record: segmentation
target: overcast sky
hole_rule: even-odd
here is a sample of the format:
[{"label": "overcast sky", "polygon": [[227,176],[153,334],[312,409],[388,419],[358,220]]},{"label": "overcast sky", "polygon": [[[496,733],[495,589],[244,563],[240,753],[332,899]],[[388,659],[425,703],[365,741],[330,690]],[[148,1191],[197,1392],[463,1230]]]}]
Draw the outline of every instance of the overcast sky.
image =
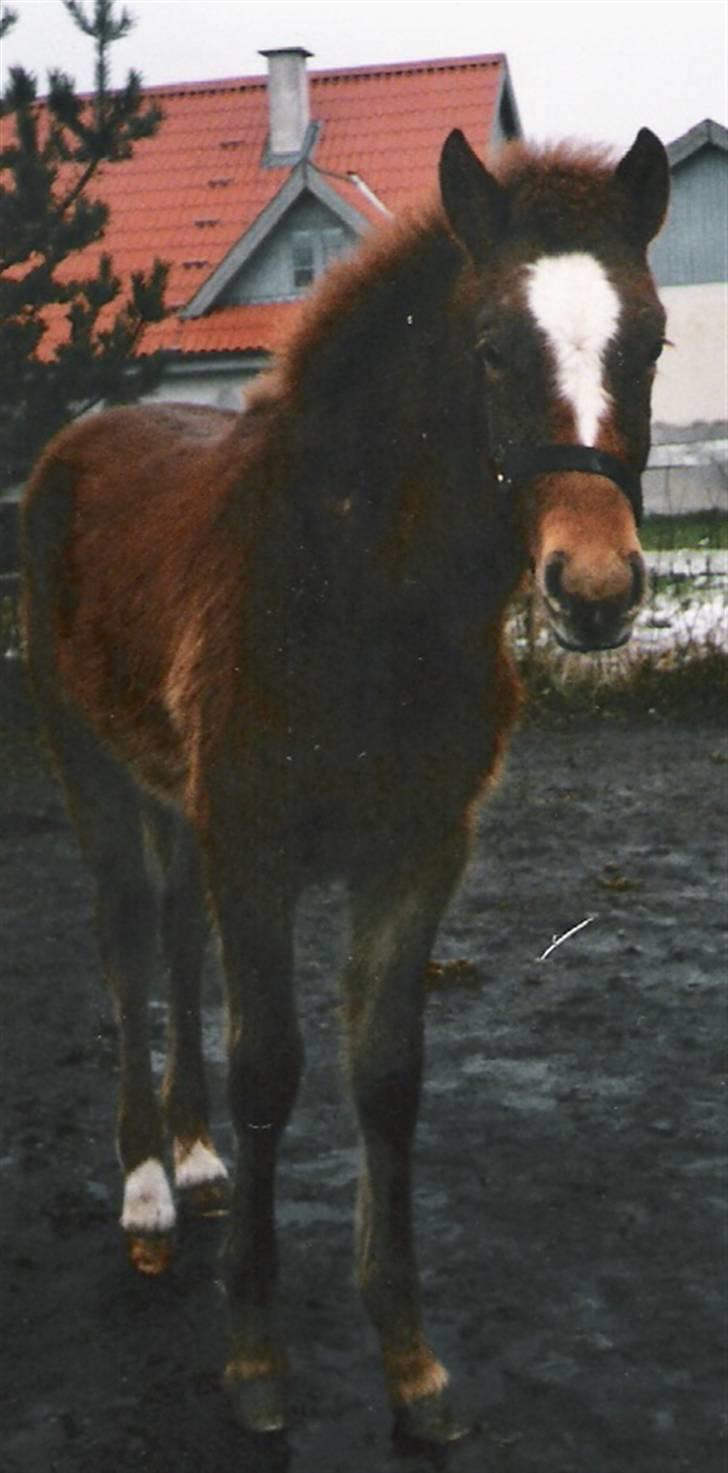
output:
[{"label": "overcast sky", "polygon": [[[315,54],[310,66],[321,68],[494,52],[507,54],[524,132],[537,139],[574,135],[620,144],[630,142],[639,126],[649,124],[667,143],[707,116],[728,124],[728,6],[721,0],[536,0],[347,0],[163,0],[126,0],[138,23],[128,39],[113,47],[113,76],[118,84],[132,65],[141,71],[147,84],[256,74],[265,70],[259,49],[300,44]],[[60,0],[10,0],[20,19],[4,45],[3,70],[18,61],[44,81],[49,66],[70,72],[80,88],[92,85],[91,44],[78,32]]]}]

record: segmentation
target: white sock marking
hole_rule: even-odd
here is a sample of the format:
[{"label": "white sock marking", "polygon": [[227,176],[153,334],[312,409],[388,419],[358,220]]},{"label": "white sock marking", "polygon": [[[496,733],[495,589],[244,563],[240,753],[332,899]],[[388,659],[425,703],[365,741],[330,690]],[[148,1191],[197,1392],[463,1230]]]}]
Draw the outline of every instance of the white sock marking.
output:
[{"label": "white sock marking", "polygon": [[531,312],[546,337],[555,359],[558,390],[573,409],[579,443],[594,446],[600,423],[611,402],[603,383],[603,359],[605,350],[616,329],[620,313],[619,298],[600,263],[590,254],[576,252],[570,254],[542,257],[528,269],[527,297]]},{"label": "white sock marking", "polygon": [[228,1174],[226,1167],[215,1151],[203,1142],[198,1140],[190,1149],[185,1149],[176,1140],[174,1144],[175,1183],[178,1188],[183,1189],[205,1183],[227,1178]]},{"label": "white sock marking", "polygon": [[172,1195],[163,1166],[156,1158],[150,1158],[126,1177],[121,1225],[126,1232],[148,1234],[169,1232],[174,1227],[176,1216]]}]

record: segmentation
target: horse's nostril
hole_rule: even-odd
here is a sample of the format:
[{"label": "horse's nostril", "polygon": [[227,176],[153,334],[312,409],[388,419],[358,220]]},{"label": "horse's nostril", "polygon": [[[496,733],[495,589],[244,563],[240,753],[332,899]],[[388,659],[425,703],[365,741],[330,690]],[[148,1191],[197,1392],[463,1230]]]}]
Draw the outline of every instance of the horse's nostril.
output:
[{"label": "horse's nostril", "polygon": [[638,553],[632,553],[629,557],[631,568],[631,595],[629,607],[633,609],[640,605],[644,599],[646,578],[644,561]]},{"label": "horse's nostril", "polygon": [[556,603],[562,603],[564,598],[562,575],[565,560],[563,553],[556,553],[551,556],[546,564],[544,572],[544,586],[549,599]]}]

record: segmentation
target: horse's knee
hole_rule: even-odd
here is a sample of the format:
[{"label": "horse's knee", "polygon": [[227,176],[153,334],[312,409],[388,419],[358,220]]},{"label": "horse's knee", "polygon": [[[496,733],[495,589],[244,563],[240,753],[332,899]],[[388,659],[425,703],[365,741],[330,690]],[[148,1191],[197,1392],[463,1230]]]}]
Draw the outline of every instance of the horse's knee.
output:
[{"label": "horse's knee", "polygon": [[373,1045],[368,1037],[352,1040],[350,1052],[350,1082],[358,1119],[366,1137],[372,1132],[395,1143],[399,1140],[404,1144],[410,1139],[415,1127],[419,1104],[422,1073],[422,1048],[418,1039],[401,1042],[400,1038],[382,1040],[379,1036]]},{"label": "horse's knee", "polygon": [[238,1133],[247,1131],[270,1132],[275,1138],[285,1126],[295,1101],[303,1069],[304,1051],[300,1031],[293,1021],[285,1029],[276,1019],[277,1031],[273,1033],[270,1026],[256,1032],[246,1030],[244,1022],[231,1042],[229,1061],[229,1094],[231,1113]]}]

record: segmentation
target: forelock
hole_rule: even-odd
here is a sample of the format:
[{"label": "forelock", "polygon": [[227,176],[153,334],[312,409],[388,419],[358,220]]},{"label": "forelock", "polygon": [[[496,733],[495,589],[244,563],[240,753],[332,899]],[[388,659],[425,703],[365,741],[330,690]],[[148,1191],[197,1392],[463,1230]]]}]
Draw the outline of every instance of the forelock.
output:
[{"label": "forelock", "polygon": [[516,143],[506,146],[494,166],[494,172],[509,194],[511,224],[516,235],[537,235],[546,249],[566,248],[570,240],[603,237],[611,221],[621,230],[621,201],[614,185],[615,156],[611,150],[603,146],[567,142],[556,146],[537,147]]}]

